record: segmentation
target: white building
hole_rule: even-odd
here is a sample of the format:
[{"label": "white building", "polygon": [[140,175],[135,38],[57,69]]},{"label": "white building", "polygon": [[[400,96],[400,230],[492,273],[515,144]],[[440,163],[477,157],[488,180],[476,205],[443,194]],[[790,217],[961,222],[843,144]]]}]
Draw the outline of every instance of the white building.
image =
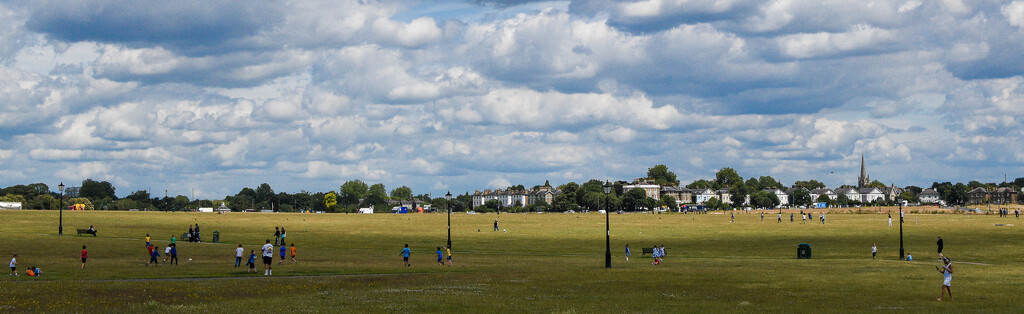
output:
[{"label": "white building", "polygon": [[868,188],[863,188],[858,191],[861,196],[860,202],[864,203],[871,203],[877,200],[885,200],[885,193],[881,190],[877,188],[870,187]]},{"label": "white building", "polygon": [[626,192],[638,188],[644,190],[646,196],[655,199],[659,199],[660,197],[661,186],[654,184],[632,184],[623,186],[623,191]]},{"label": "white building", "polygon": [[929,188],[923,190],[919,195],[919,199],[922,204],[932,204],[939,203],[940,199],[940,195],[935,189]]},{"label": "white building", "polygon": [[713,190],[709,189],[698,189],[693,192],[695,203],[700,204],[704,203],[712,198],[717,198],[717,194]]},{"label": "white building", "polygon": [[818,198],[822,195],[825,195],[830,199],[835,201],[838,196],[833,190],[825,188],[818,188],[820,189],[815,189],[810,191],[812,202],[817,202]]},{"label": "white building", "polygon": [[780,206],[788,206],[790,203],[789,199],[789,195],[784,192],[784,191],[777,189],[767,189],[763,190],[766,191],[776,196],[780,202]]}]

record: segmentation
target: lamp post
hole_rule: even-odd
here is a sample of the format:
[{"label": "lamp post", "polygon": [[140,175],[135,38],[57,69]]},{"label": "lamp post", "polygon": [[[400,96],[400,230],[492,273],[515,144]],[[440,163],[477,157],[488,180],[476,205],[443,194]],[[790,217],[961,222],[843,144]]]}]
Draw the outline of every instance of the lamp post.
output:
[{"label": "lamp post", "polygon": [[897,197],[897,202],[899,203],[899,207],[900,231],[900,250],[899,248],[900,256],[900,260],[903,260],[905,257],[903,233],[903,225],[902,202],[902,197]]},{"label": "lamp post", "polygon": [[[611,262],[610,239],[610,213],[609,209],[607,205],[605,205],[606,217],[606,245],[605,264],[605,268],[611,268]],[[603,186],[603,190],[606,195],[606,199],[604,203],[607,203],[607,195],[611,192],[612,186],[607,180]]]},{"label": "lamp post", "polygon": [[61,235],[63,234],[62,229],[63,231],[62,222],[63,200],[63,196],[64,196],[63,192],[65,187],[62,182],[58,185],[58,188],[61,194],[60,197],[59,218],[59,225],[58,234]]},{"label": "lamp post", "polygon": [[445,196],[446,202],[446,206],[448,214],[448,239],[447,244],[449,251],[451,248],[452,243],[451,240],[451,218],[450,220],[451,214],[451,207],[450,202],[452,198],[452,195],[449,190],[448,192]]}]

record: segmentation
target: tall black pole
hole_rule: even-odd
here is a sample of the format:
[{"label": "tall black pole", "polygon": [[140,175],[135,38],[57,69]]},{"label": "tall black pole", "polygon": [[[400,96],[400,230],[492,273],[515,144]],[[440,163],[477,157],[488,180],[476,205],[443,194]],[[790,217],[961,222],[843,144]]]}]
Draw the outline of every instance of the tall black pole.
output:
[{"label": "tall black pole", "polygon": [[450,198],[446,203],[446,205],[448,213],[448,239],[447,243],[449,251],[451,248],[452,243],[451,240],[451,213]]},{"label": "tall black pole", "polygon": [[63,188],[61,188],[60,204],[59,211],[59,225],[58,234],[62,236],[63,232],[61,231],[63,230],[62,223],[63,200]]},{"label": "tall black pole", "polygon": [[[604,206],[606,213],[606,243],[605,266],[607,268],[611,268],[611,262],[610,241],[610,219],[609,217],[610,213],[607,206]],[[605,203],[608,201],[606,199]]]},{"label": "tall black pole", "polygon": [[899,249],[900,255],[900,260],[904,260],[905,256],[903,237],[903,223],[902,204],[902,200],[899,200],[900,222],[900,251]]}]

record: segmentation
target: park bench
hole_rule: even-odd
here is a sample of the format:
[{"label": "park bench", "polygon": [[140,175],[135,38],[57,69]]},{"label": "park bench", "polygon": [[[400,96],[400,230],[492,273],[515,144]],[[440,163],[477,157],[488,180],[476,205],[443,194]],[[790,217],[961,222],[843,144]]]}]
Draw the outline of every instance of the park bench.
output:
[{"label": "park bench", "polygon": [[[642,248],[642,256],[648,255],[649,254],[653,255],[654,248]],[[667,255],[667,251],[665,254]]]},{"label": "park bench", "polygon": [[89,229],[77,229],[77,233],[78,235],[87,234],[92,234],[94,237],[97,236],[96,231],[94,230],[90,231]]}]

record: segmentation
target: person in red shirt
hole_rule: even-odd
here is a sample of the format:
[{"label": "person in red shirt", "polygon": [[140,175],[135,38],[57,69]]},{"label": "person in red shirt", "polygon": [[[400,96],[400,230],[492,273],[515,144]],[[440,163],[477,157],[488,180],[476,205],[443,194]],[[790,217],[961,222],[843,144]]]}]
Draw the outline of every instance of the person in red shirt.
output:
[{"label": "person in red shirt", "polygon": [[81,256],[82,264],[81,268],[84,269],[86,262],[86,261],[88,257],[88,253],[86,249],[86,246],[83,246],[83,248],[81,252]]}]

